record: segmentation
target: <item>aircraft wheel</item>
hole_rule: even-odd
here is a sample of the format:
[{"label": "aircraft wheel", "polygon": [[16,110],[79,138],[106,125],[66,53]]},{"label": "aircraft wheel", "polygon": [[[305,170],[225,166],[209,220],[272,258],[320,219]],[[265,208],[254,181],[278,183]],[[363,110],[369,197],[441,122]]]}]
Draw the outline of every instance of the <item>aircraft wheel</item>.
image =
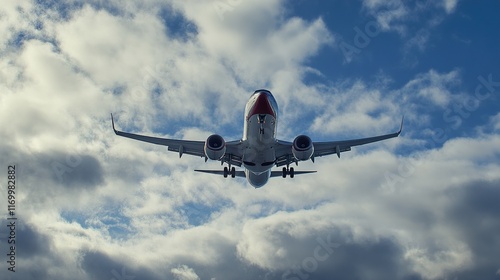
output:
[{"label": "aircraft wheel", "polygon": [[235,178],[235,173],[236,175],[235,171],[235,167],[232,167],[231,170],[231,177],[234,178]]},{"label": "aircraft wheel", "polygon": [[287,172],[287,168],[285,167],[283,167],[282,172],[283,170],[282,177],[285,178],[286,178]]},{"label": "aircraft wheel", "polygon": [[224,171],[223,174],[224,178],[227,178],[229,172],[227,167],[224,167]]},{"label": "aircraft wheel", "polygon": [[291,167],[289,172],[290,178],[294,178],[294,169],[295,168]]}]

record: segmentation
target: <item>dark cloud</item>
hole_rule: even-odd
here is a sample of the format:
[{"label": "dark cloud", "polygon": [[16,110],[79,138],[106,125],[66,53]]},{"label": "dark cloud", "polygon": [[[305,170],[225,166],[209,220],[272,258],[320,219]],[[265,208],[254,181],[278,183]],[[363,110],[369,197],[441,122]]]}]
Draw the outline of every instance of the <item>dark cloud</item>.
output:
[{"label": "dark cloud", "polygon": [[[353,241],[353,230],[348,228],[344,228],[341,230],[336,230],[322,240],[328,243],[334,243],[339,244],[330,253],[326,259],[322,259],[326,252],[316,238],[304,242],[309,245],[302,251],[309,252],[308,256],[304,257],[304,252],[294,252],[300,257],[295,265],[286,270],[279,270],[272,273],[272,277],[262,278],[263,279],[290,279],[288,280],[318,279],[422,279],[411,271],[409,264],[404,258],[404,252],[396,240],[388,237],[361,241]],[[316,247],[321,248],[317,257],[314,252]],[[289,243],[291,247],[297,247],[297,241]]]},{"label": "dark cloud", "polygon": [[123,280],[142,279],[146,280],[151,279],[161,279],[163,278],[145,268],[136,268],[132,267],[126,263],[113,259],[112,257],[104,253],[97,251],[88,251],[83,254],[81,266],[89,276],[90,279],[110,279]]},{"label": "dark cloud", "polygon": [[16,236],[19,241],[18,251],[21,256],[31,256],[44,255],[49,252],[52,245],[52,241],[49,237],[39,233],[30,225],[23,225],[18,228]]},{"label": "dark cloud", "polygon": [[19,153],[12,157],[13,161],[18,163],[20,171],[21,180],[26,179],[29,186],[34,186],[44,184],[58,185],[71,189],[92,189],[104,183],[104,171],[98,159],[92,155],[73,153],[65,153],[57,151],[53,152],[27,154]]},{"label": "dark cloud", "polygon": [[[182,260],[179,260],[179,264],[187,265],[188,267],[192,268],[201,279],[239,279],[243,280],[264,279],[273,279],[268,277],[273,274],[269,271],[247,263],[238,258],[235,246],[231,246],[219,248],[225,252],[222,259],[217,260],[217,264],[213,265],[207,266],[196,263],[186,258]],[[174,279],[172,274],[172,277],[167,279]]]},{"label": "dark cloud", "polygon": [[[18,219],[16,222],[15,233],[15,244],[8,244],[15,246],[16,261],[15,266],[16,273],[7,272],[7,268],[5,265],[5,261],[2,260],[2,266],[0,264],[1,274],[6,276],[6,279],[49,279],[46,264],[49,263],[58,263],[57,256],[52,255],[52,240],[47,236],[38,232],[32,225],[23,224],[22,219]],[[10,221],[5,220],[1,222],[1,229],[0,233],[2,237],[0,240],[2,244],[7,244],[7,238],[2,238],[9,235],[5,232]],[[8,253],[7,248],[2,246],[2,256],[6,256],[3,253]]]},{"label": "dark cloud", "polygon": [[500,181],[479,181],[473,182],[462,187],[452,189],[446,193],[453,202],[447,211],[449,222],[460,235],[473,254],[473,264],[472,268],[465,268],[464,271],[457,272],[458,279],[497,279],[500,277],[496,273],[500,266]]},{"label": "dark cloud", "polygon": [[53,179],[61,182],[63,186],[71,188],[83,187],[86,188],[94,188],[104,183],[103,170],[98,159],[91,155],[79,154],[60,154],[58,153],[50,156],[50,166],[53,172]]},{"label": "dark cloud", "polygon": [[388,238],[382,238],[379,240],[373,240],[363,243],[349,244],[340,246],[332,256],[332,260],[324,265],[318,272],[317,279],[421,279],[410,271],[409,265],[404,259],[403,251],[395,240]]}]

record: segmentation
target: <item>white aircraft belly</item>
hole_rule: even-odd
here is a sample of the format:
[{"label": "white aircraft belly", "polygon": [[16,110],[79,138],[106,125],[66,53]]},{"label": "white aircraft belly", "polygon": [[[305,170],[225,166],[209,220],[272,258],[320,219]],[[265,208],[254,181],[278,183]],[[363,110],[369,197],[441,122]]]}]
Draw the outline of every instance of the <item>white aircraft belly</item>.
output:
[{"label": "white aircraft belly", "polygon": [[254,115],[246,120],[245,127],[244,138],[247,142],[247,146],[243,154],[243,162],[246,169],[257,175],[261,174],[270,170],[274,166],[275,156],[274,146],[276,142],[275,136],[276,128],[276,121],[274,117],[270,115],[266,115],[265,122],[259,122],[259,115]]}]

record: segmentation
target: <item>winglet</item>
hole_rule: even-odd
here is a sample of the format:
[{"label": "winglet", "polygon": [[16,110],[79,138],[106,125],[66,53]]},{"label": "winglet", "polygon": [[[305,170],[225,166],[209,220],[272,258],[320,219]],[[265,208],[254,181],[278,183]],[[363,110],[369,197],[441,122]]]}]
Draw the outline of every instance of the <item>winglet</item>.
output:
[{"label": "winglet", "polygon": [[114,120],[112,113],[111,113],[112,127],[114,131],[115,134],[117,134],[117,130],[115,129]]},{"label": "winglet", "polygon": [[401,132],[402,132],[404,121],[404,114],[401,121],[401,123],[400,128],[397,134],[398,134],[398,137]]}]

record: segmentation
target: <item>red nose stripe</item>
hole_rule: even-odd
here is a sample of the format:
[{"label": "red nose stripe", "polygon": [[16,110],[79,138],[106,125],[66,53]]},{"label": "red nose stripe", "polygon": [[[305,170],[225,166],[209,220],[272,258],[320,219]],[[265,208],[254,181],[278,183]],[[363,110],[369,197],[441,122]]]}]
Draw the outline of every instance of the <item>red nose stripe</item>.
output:
[{"label": "red nose stripe", "polygon": [[274,117],[276,117],[274,112],[271,106],[267,96],[264,94],[262,94],[258,96],[256,101],[253,107],[250,111],[249,116],[250,117],[256,114],[266,114],[271,115]]}]

